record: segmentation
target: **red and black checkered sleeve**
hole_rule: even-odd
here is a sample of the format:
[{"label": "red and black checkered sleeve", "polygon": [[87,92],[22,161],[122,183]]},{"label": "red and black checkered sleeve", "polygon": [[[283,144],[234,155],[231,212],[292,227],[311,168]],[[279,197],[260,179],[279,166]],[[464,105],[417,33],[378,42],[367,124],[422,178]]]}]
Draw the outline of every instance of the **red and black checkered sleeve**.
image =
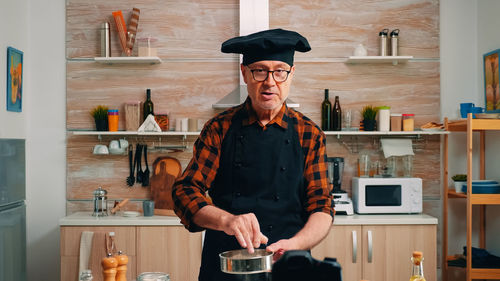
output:
[{"label": "red and black checkered sleeve", "polygon": [[305,126],[303,133],[303,144],[306,148],[304,175],[307,193],[306,211],[310,214],[317,212],[322,212],[330,214],[333,218],[334,214],[334,211],[332,203],[332,198],[330,185],[328,183],[326,155],[326,137],[319,127],[312,125],[314,126]]},{"label": "red and black checkered sleeve", "polygon": [[174,211],[180,218],[183,225],[192,232],[205,230],[193,223],[193,216],[203,207],[207,205],[212,204],[206,193],[210,188],[213,181],[214,181],[219,164],[219,156],[222,137],[220,126],[217,122],[208,122],[200,134],[193,147],[193,157],[183,173],[173,186],[172,195],[174,203]]}]

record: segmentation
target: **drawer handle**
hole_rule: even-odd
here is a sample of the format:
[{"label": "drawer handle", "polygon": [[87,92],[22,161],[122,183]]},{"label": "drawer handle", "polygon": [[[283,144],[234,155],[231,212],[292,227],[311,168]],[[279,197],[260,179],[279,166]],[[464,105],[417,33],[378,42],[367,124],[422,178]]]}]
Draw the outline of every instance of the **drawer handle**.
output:
[{"label": "drawer handle", "polygon": [[357,257],[357,233],[356,231],[352,231],[352,248],[353,252],[352,257],[352,262],[355,263],[356,263]]},{"label": "drawer handle", "polygon": [[373,245],[372,235],[372,231],[370,230],[367,231],[368,245],[368,263],[372,263]]}]

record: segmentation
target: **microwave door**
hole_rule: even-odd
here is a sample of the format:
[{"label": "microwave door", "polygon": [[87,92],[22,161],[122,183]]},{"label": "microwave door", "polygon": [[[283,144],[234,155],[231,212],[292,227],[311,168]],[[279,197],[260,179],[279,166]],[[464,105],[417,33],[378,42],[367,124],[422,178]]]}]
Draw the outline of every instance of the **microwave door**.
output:
[{"label": "microwave door", "polygon": [[371,213],[388,213],[397,212],[401,210],[403,202],[402,187],[400,184],[395,184],[391,185],[365,185],[365,205],[367,210]]}]

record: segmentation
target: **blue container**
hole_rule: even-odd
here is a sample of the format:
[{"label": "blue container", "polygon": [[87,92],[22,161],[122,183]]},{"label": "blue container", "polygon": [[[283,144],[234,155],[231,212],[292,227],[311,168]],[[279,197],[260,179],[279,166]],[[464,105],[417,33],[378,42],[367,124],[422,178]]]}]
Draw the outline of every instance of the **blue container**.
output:
[{"label": "blue container", "polygon": [[460,105],[460,109],[461,117],[463,118],[467,118],[467,113],[469,113],[469,110],[474,107],[474,103],[461,103]]}]

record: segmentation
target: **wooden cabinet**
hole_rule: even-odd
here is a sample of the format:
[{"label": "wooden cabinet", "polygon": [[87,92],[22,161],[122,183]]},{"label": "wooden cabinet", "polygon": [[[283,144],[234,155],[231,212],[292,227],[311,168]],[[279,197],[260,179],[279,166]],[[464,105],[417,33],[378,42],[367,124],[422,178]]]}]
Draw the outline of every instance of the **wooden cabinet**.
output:
[{"label": "wooden cabinet", "polygon": [[102,275],[101,258],[105,256],[105,244],[100,245],[105,233],[115,232],[115,241],[118,249],[123,251],[129,258],[127,274],[127,280],[135,280],[140,272],[155,271],[169,273],[171,280],[180,280],[193,281],[197,280],[201,258],[202,241],[201,233],[190,233],[182,226],[61,226],[60,254],[61,258],[61,280],[68,281],[77,281],[78,277],[81,235],[83,231],[94,231],[94,238],[92,252],[89,265],[93,271],[94,281],[103,281]]},{"label": "wooden cabinet", "polygon": [[313,258],[320,259],[327,257],[336,257],[342,267],[343,280],[356,280],[367,279],[373,281],[397,281],[409,279],[411,268],[410,258],[413,251],[422,251],[424,255],[424,270],[427,281],[436,281],[436,225],[334,225],[326,238],[312,250]]},{"label": "wooden cabinet", "polygon": [[[452,121],[448,122],[446,117],[444,122],[446,130],[452,132],[466,132],[467,138],[467,145],[465,149],[467,156],[467,194],[456,193],[454,189],[448,187],[448,135],[444,135],[443,168],[443,185],[444,189],[443,204],[443,252],[442,267],[443,271],[442,275],[444,281],[448,280],[448,266],[447,261],[456,258],[448,254],[448,199],[455,198],[461,198],[465,199],[466,209],[466,252],[471,254],[472,242],[472,209],[474,205],[479,206],[479,248],[486,248],[486,205],[500,205],[500,194],[472,194],[472,182],[473,178],[472,171],[473,147],[478,144],[473,144],[473,133],[478,131],[480,136],[479,145],[479,180],[485,180],[485,137],[486,131],[500,131],[500,120],[496,119],[473,119],[470,112],[466,120]],[[475,279],[500,279],[500,269],[496,268],[472,268],[472,258],[470,254],[466,257],[466,280],[469,281]]]}]

